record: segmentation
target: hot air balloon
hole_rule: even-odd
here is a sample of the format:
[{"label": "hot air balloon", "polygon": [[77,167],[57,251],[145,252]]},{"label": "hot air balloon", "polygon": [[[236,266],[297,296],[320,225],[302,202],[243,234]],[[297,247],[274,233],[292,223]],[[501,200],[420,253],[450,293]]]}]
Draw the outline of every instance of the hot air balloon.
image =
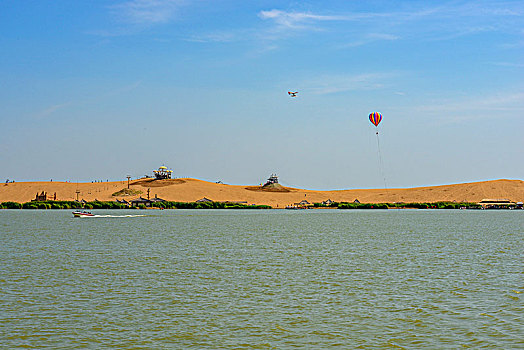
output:
[{"label": "hot air balloon", "polygon": [[373,112],[369,115],[369,119],[371,123],[377,127],[379,127],[378,126],[382,119],[382,115],[378,112]]},{"label": "hot air balloon", "polygon": [[380,147],[380,142],[379,137],[378,126],[382,119],[382,117],[381,113],[377,112],[373,112],[369,114],[369,119],[372,124],[376,127],[377,127],[377,132],[376,130],[378,152],[379,164],[380,171],[384,180],[384,184],[386,190],[387,186],[386,177],[383,164]]}]

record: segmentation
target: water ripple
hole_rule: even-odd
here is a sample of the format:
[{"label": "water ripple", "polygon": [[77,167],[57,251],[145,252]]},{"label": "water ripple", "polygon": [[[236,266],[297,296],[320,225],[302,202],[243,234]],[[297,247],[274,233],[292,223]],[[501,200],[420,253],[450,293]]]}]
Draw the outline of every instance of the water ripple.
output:
[{"label": "water ripple", "polygon": [[134,219],[74,220],[64,211],[0,211],[2,226],[0,252],[0,344],[6,348],[46,348],[61,349],[108,348],[136,349],[167,348],[199,349],[386,348],[409,349],[459,348],[523,348],[522,326],[524,319],[522,266],[524,246],[523,212],[403,211],[204,211],[165,210],[154,215]]}]

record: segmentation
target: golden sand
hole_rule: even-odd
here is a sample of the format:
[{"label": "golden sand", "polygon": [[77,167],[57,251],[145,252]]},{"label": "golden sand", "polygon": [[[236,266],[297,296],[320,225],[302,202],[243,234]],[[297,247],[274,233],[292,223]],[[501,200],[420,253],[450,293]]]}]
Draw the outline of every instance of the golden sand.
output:
[{"label": "golden sand", "polygon": [[[330,199],[337,202],[351,202],[357,199],[362,203],[399,202],[422,202],[455,201],[478,202],[483,199],[508,199],[516,202],[524,200],[524,180],[498,180],[428,187],[407,188],[401,189],[364,189],[325,191],[315,191],[285,187],[289,191],[268,191],[262,190],[257,186],[245,186],[218,184],[195,179],[182,179],[161,180],[143,179],[131,181],[131,188],[142,192],[142,197],[147,197],[147,190],[150,190],[150,198],[157,197],[171,201],[191,202],[205,197],[215,201],[245,201],[250,204],[265,204],[280,208],[305,200],[311,203],[324,201]],[[56,182],[19,182],[0,185],[0,202],[10,201],[21,202],[27,202],[35,198],[36,194],[45,191],[51,199],[56,192],[57,200],[73,200],[77,198],[77,190],[79,200],[91,201],[95,200],[106,201],[121,199],[131,200],[139,196],[112,196],[112,194],[127,187],[127,180],[118,182],[86,183]]]}]

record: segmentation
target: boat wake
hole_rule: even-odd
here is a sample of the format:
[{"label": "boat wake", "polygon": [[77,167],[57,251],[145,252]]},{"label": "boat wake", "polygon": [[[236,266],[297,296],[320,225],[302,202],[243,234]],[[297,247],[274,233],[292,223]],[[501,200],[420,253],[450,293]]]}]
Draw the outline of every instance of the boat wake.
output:
[{"label": "boat wake", "polygon": [[79,216],[82,218],[125,218],[140,217],[144,217],[147,215],[93,215],[91,216]]}]

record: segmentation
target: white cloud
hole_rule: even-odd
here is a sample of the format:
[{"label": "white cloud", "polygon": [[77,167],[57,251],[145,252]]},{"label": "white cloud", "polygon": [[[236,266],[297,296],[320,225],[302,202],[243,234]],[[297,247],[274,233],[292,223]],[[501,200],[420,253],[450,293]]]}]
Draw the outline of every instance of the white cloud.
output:
[{"label": "white cloud", "polygon": [[180,7],[186,4],[188,0],[133,0],[124,2],[114,6],[112,8],[116,13],[119,16],[125,21],[137,24],[152,24],[165,23],[173,19]]},{"label": "white cloud", "polygon": [[430,104],[421,105],[410,108],[413,113],[421,113],[434,116],[435,121],[442,122],[451,123],[482,119],[506,118],[510,115],[521,115],[524,111],[524,92],[511,92],[507,93],[499,93],[490,95],[478,96],[473,96],[449,99],[443,99]]},{"label": "white cloud", "polygon": [[38,119],[47,117],[53,114],[57,111],[67,107],[71,105],[71,102],[67,102],[67,103],[58,104],[50,106],[36,114],[36,118]]},{"label": "white cloud", "polygon": [[[269,33],[276,33],[283,34],[301,31],[317,31],[323,29],[320,22],[351,22],[352,26],[345,26],[331,29],[342,33],[346,31],[357,33],[354,41],[344,46],[349,47],[363,45],[373,41],[384,40],[396,40],[402,37],[412,37],[427,38],[433,40],[447,40],[461,36],[472,35],[483,32],[508,32],[517,33],[521,28],[519,24],[524,14],[524,8],[516,2],[498,2],[492,3],[480,1],[462,3],[446,2],[442,3],[438,6],[429,8],[422,5],[413,4],[410,9],[401,11],[377,12],[347,12],[335,15],[326,15],[317,13],[286,11],[275,9],[259,12],[258,16],[272,25],[269,29]],[[370,31],[377,31],[378,27],[381,34],[374,34]],[[266,36],[271,39],[282,38],[275,36]],[[412,29],[414,24],[418,30]]]},{"label": "white cloud", "polygon": [[345,20],[344,16],[336,16],[318,15],[309,13],[299,12],[287,12],[275,9],[267,11],[261,11],[258,16],[263,19],[268,19],[272,20],[279,26],[284,28],[293,29],[303,28],[304,23],[316,21],[334,21]]},{"label": "white cloud", "polygon": [[304,82],[299,85],[303,87],[302,90],[307,91],[313,94],[321,94],[319,95],[358,90],[374,90],[383,88],[389,81],[393,77],[398,76],[398,73],[365,73],[367,74],[347,75],[325,75]]},{"label": "white cloud", "polygon": [[187,38],[185,40],[190,42],[207,43],[212,42],[225,43],[238,41],[247,36],[246,31],[242,31],[242,33],[233,31],[217,31],[217,32],[205,34],[198,35],[194,35]]},{"label": "white cloud", "polygon": [[399,36],[390,34],[371,33],[369,34],[364,34],[360,39],[341,45],[341,48],[356,47],[365,45],[373,42],[380,41],[393,41],[398,40],[401,38]]},{"label": "white cloud", "polygon": [[346,13],[339,15],[324,15],[302,12],[290,12],[274,9],[272,10],[259,12],[259,17],[265,20],[272,20],[275,24],[277,29],[285,30],[286,29],[291,30],[310,29],[315,28],[310,24],[317,22],[332,22],[336,21],[345,22],[353,22],[357,23],[362,22],[385,18],[389,18],[394,19],[394,22],[412,20],[433,15],[437,10],[431,9],[422,11],[404,12],[386,12],[382,13],[378,12]]},{"label": "white cloud", "polygon": [[103,94],[95,96],[88,96],[76,101],[71,101],[59,104],[52,105],[37,113],[33,116],[37,119],[39,119],[51,116],[56,112],[68,107],[75,108],[82,105],[89,105],[97,103],[104,99],[110,98],[116,96],[129,92],[139,87],[142,81],[136,81],[136,82],[107,91]]}]

